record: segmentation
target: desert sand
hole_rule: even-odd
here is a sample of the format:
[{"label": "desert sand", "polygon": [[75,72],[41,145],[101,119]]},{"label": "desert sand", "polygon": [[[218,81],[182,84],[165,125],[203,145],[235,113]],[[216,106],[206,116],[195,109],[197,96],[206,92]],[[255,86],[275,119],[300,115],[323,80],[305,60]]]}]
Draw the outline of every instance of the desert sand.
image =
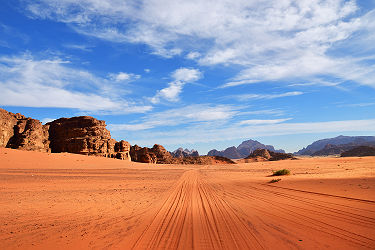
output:
[{"label": "desert sand", "polygon": [[[209,166],[189,165],[166,165],[144,164],[105,158],[68,154],[52,154],[0,148],[0,249],[194,249],[324,249],[328,248],[345,249],[375,249],[375,157],[331,158],[311,158],[271,162],[259,162]],[[272,171],[285,168],[292,172],[289,176],[271,177]],[[275,183],[268,183],[273,179],[282,179]]]}]

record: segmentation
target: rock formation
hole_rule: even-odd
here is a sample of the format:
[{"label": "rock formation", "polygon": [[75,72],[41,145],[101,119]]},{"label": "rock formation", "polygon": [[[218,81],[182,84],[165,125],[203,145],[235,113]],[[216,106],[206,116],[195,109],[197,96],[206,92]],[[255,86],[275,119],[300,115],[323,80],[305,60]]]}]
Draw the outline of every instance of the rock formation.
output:
[{"label": "rock formation", "polygon": [[371,156],[375,156],[375,147],[367,146],[358,146],[360,147],[356,147],[350,150],[346,151],[341,154],[341,157],[354,157]]},{"label": "rock formation", "polygon": [[157,163],[157,159],[156,155],[152,152],[151,153],[151,149],[146,147],[140,147],[137,145],[133,145],[135,146],[131,146],[130,151],[130,156],[132,160],[132,161],[146,163]]},{"label": "rock formation", "polygon": [[249,159],[255,161],[273,161],[291,159],[296,159],[293,155],[284,153],[273,152],[266,149],[257,149],[254,151],[247,157],[244,159]]},{"label": "rock formation", "polygon": [[113,158],[126,159],[130,160],[130,144],[124,141],[117,142],[111,138],[110,132],[106,128],[105,121],[99,120],[89,116],[78,116],[80,117],[62,118],[46,124],[49,125],[49,134],[51,151],[54,153],[63,152],[75,153],[80,154],[101,156]]},{"label": "rock formation", "polygon": [[17,149],[37,151],[46,152],[50,152],[48,136],[49,138],[48,129],[49,125],[44,125],[38,120],[26,117],[20,114],[14,114],[3,109],[0,109],[0,146],[5,147]]},{"label": "rock formation", "polygon": [[133,161],[141,162],[146,163],[161,163],[168,164],[173,163],[172,156],[163,146],[156,144],[151,148],[144,147],[140,147],[137,145],[132,146],[130,150],[130,155]]},{"label": "rock formation", "polygon": [[152,148],[140,147],[137,145],[132,146],[130,150],[130,154],[133,161],[141,162],[146,163],[171,164],[194,164],[203,165],[224,164],[234,164],[236,163],[227,158],[218,156],[197,156],[177,157],[173,157],[171,153],[169,153],[162,145],[155,144]]},{"label": "rock formation", "polygon": [[38,120],[26,117],[20,114],[14,114],[3,109],[0,109],[0,147],[4,147],[35,151],[59,153],[64,152],[81,154],[102,156],[126,160],[130,160],[130,144],[125,141],[116,142],[116,140],[112,139],[110,133],[106,128],[106,123],[89,116],[84,116],[69,118],[63,118],[56,120],[44,125]]},{"label": "rock formation", "polygon": [[[131,146],[129,142],[122,140],[118,142],[115,142],[114,150],[116,153],[116,157],[117,159],[126,160],[131,160],[130,154],[130,150]],[[112,147],[113,146],[109,146],[108,147],[110,150]],[[109,144],[110,145],[111,142],[108,142]]]},{"label": "rock formation", "polygon": [[266,149],[257,149],[251,153],[248,157],[246,157],[247,159],[251,158],[260,157],[264,158],[266,160],[270,160],[271,158],[271,156],[270,151],[269,151]]}]

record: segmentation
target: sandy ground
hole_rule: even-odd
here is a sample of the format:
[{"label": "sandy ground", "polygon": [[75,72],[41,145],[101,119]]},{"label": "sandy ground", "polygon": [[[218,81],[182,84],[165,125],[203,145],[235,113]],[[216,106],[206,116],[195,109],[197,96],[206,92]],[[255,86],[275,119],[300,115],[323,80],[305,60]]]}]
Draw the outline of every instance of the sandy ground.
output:
[{"label": "sandy ground", "polygon": [[[0,148],[0,249],[153,249],[306,249],[375,249],[375,157],[351,158],[311,158],[289,161],[245,163],[234,165],[197,166],[140,164],[117,160],[68,154],[52,154],[29,152]],[[271,171],[285,168],[291,170],[291,176],[270,177]],[[270,180],[278,178],[282,180],[271,184]]]}]

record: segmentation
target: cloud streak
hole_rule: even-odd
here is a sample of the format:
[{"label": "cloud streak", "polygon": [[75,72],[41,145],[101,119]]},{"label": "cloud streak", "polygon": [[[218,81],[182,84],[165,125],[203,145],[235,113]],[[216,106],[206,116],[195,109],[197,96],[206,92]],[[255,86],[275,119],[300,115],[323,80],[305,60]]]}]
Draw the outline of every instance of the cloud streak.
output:
[{"label": "cloud streak", "polygon": [[89,72],[71,67],[69,61],[65,61],[58,58],[50,59],[35,59],[32,55],[25,54],[17,57],[0,57],[0,105],[7,106],[71,108],[91,113],[130,113],[145,112],[151,109],[151,106],[143,105],[138,105],[133,102],[125,101],[117,93],[123,94],[125,90],[120,87],[122,86],[115,85],[108,79],[96,76]]},{"label": "cloud streak", "polygon": [[225,122],[229,120],[239,113],[238,109],[231,106],[221,105],[217,105],[215,106],[207,104],[195,104],[179,108],[171,109],[157,113],[149,114],[138,123],[120,124],[110,124],[109,127],[114,131],[118,131],[125,130],[130,131],[143,130],[166,126],[169,127],[177,126],[183,124],[191,124],[217,122]]},{"label": "cloud streak", "polygon": [[233,96],[233,98],[237,98],[242,101],[247,100],[259,100],[264,99],[268,100],[273,99],[286,97],[297,96],[304,94],[303,92],[298,91],[294,91],[292,92],[288,92],[277,94],[248,94]]}]

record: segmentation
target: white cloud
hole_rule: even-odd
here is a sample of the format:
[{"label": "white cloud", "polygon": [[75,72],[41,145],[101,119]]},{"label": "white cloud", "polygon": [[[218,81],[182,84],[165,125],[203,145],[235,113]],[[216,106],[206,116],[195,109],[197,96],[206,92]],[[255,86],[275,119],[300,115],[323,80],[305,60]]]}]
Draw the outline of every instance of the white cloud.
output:
[{"label": "white cloud", "polygon": [[151,71],[151,70],[147,68],[143,70],[147,73],[150,73]]},{"label": "white cloud", "polygon": [[[31,16],[51,19],[66,23],[80,33],[114,42],[122,43],[126,42],[147,44],[152,49],[152,53],[168,57],[180,55],[188,51],[187,58],[195,60],[204,65],[227,64],[241,65],[243,70],[224,85],[226,87],[262,81],[271,81],[285,79],[300,79],[323,78],[327,76],[345,81],[349,80],[375,87],[375,72],[373,63],[357,56],[364,52],[373,52],[375,41],[375,11],[366,13],[359,8],[354,0],[311,1],[307,0],[260,0],[209,0],[205,1],[197,0],[130,0],[125,3],[117,0],[83,0],[78,2],[70,0],[37,0],[26,4]],[[354,53],[334,53],[341,48]]]},{"label": "white cloud", "polygon": [[59,118],[45,118],[41,120],[42,124],[47,124],[45,123],[51,122]]},{"label": "white cloud", "polygon": [[0,57],[0,105],[5,106],[46,107],[72,108],[88,112],[121,112],[125,113],[146,112],[152,108],[149,106],[138,105],[132,102],[123,100],[121,96],[126,91],[117,86],[113,86],[109,80],[94,75],[87,71],[74,68],[70,66],[70,62],[59,59],[36,59],[29,55],[24,55],[17,57]]},{"label": "white cloud", "polygon": [[267,115],[280,116],[285,115],[285,111],[284,111],[280,109],[267,109],[263,110],[257,110],[241,112],[242,115]]},{"label": "white cloud", "polygon": [[298,91],[295,91],[291,92],[287,92],[279,94],[247,94],[232,96],[233,98],[237,98],[240,100],[248,100],[253,99],[251,100],[266,99],[272,99],[285,97],[296,96],[304,94],[303,92]]},{"label": "white cloud", "polygon": [[81,44],[67,44],[63,45],[63,46],[70,49],[82,50],[80,51],[90,52],[92,51],[92,47],[87,45]]},{"label": "white cloud", "polygon": [[202,77],[202,73],[199,70],[195,69],[183,68],[179,68],[172,73],[172,77],[173,77],[175,81],[188,82],[194,82],[198,80]]},{"label": "white cloud", "polygon": [[340,104],[336,106],[338,107],[363,107],[374,106],[375,104],[374,102],[370,103],[361,103],[345,104]]},{"label": "white cloud", "polygon": [[114,131],[129,130],[129,131],[138,130],[142,130],[149,129],[162,126],[175,126],[183,124],[201,123],[212,122],[227,121],[239,114],[238,108],[230,106],[221,105],[213,106],[206,104],[195,104],[179,108],[171,109],[161,112],[149,114],[139,123],[122,124],[112,124],[108,126]]},{"label": "white cloud", "polygon": [[202,73],[198,70],[197,69],[183,68],[179,68],[172,73],[171,76],[174,80],[167,85],[169,86],[158,91],[154,97],[150,98],[150,101],[155,104],[160,102],[163,98],[164,99],[171,102],[176,102],[179,100],[179,96],[182,91],[183,87],[185,84],[194,82],[198,80],[202,77]]},{"label": "white cloud", "polygon": [[195,52],[189,52],[186,56],[187,59],[193,60],[198,58],[202,55],[198,52],[194,51]]},{"label": "white cloud", "polygon": [[140,78],[142,76],[130,73],[120,72],[116,74],[113,73],[109,74],[110,79],[117,82],[127,82],[136,80]]},{"label": "white cloud", "polygon": [[288,120],[291,120],[291,118],[288,118],[284,119],[278,119],[262,120],[253,119],[251,120],[244,120],[240,122],[239,121],[239,125],[252,125],[271,124],[275,124],[284,122]]}]

